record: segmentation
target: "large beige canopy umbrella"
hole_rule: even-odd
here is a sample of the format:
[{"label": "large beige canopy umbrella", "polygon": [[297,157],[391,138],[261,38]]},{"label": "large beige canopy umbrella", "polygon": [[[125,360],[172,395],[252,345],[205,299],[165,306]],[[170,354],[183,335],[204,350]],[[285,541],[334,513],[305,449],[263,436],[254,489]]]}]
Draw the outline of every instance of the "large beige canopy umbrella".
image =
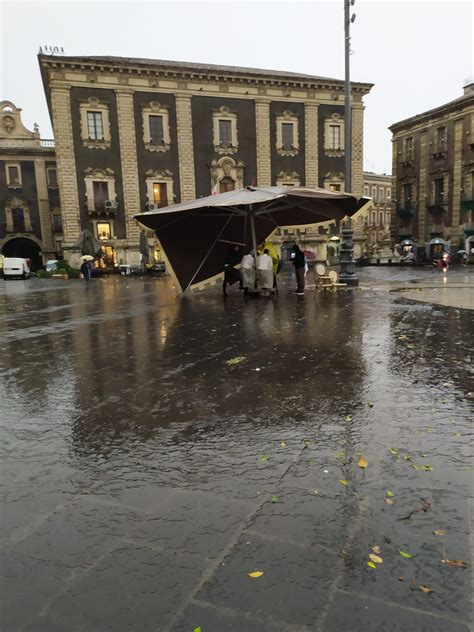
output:
[{"label": "large beige canopy umbrella", "polygon": [[330,220],[340,220],[355,213],[358,208],[358,199],[352,195],[315,188],[297,187],[248,187],[220,194],[213,195],[135,215],[135,219],[146,228],[155,230],[158,239],[172,269],[173,274],[182,292],[222,273],[225,259],[231,244],[238,244],[246,248],[254,248],[278,227],[307,225]]}]

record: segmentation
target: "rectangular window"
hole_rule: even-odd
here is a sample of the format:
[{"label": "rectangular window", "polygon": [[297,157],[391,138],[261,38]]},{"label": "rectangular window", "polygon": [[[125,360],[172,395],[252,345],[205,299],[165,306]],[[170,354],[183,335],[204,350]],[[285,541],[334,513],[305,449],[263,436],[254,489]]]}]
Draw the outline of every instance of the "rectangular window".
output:
[{"label": "rectangular window", "polygon": [[12,215],[13,231],[21,233],[25,232],[25,220],[23,208],[12,208]]},{"label": "rectangular window", "polygon": [[98,222],[97,225],[97,236],[99,240],[110,240],[111,238],[111,226],[110,222]]},{"label": "rectangular window", "polygon": [[341,150],[341,125],[329,125],[329,149],[337,150]]},{"label": "rectangular window", "polygon": [[382,228],[384,224],[384,214],[385,213],[381,212],[379,214],[379,223]]},{"label": "rectangular window", "polygon": [[372,211],[372,225],[374,226],[376,225],[376,221],[377,217],[376,211]]},{"label": "rectangular window", "polygon": [[379,202],[384,202],[384,190],[383,188],[379,188]]},{"label": "rectangular window", "polygon": [[62,219],[60,214],[56,213],[52,215],[52,229],[54,233],[61,233],[62,231]]},{"label": "rectangular window", "polygon": [[47,175],[48,185],[51,187],[56,187],[58,186],[57,175],[57,170],[53,168],[48,168],[47,171]]},{"label": "rectangular window", "polygon": [[386,212],[386,220],[387,224],[390,224],[391,219],[390,214],[389,212]]},{"label": "rectangular window", "polygon": [[293,148],[293,123],[282,123],[282,149],[289,149]]},{"label": "rectangular window", "polygon": [[408,137],[406,138],[405,139],[405,149],[404,153],[406,158],[408,159],[413,157],[414,140],[413,137]]},{"label": "rectangular window", "polygon": [[8,185],[12,185],[16,186],[20,185],[20,175],[19,168],[20,167],[11,165],[7,167],[8,179]]},{"label": "rectangular window", "polygon": [[445,145],[446,141],[446,126],[442,126],[437,128],[437,143],[438,147],[441,147]]},{"label": "rectangular window", "polygon": [[153,202],[160,207],[164,207],[168,205],[167,192],[167,188],[166,183],[153,183]]},{"label": "rectangular window", "polygon": [[232,124],[230,120],[219,119],[219,141],[221,146],[226,147],[230,147],[232,144]]},{"label": "rectangular window", "polygon": [[87,114],[88,130],[89,140],[104,140],[103,124],[102,117],[102,113],[98,112],[88,111]]},{"label": "rectangular window", "polygon": [[386,192],[386,199],[389,200],[390,200],[391,196],[391,190],[388,188]]},{"label": "rectangular window", "polygon": [[105,210],[105,202],[109,199],[108,190],[108,183],[104,181],[93,181],[93,186],[94,208],[97,211],[101,211]]},{"label": "rectangular window", "polygon": [[434,203],[437,204],[442,204],[444,200],[444,179],[442,178],[438,178],[434,180]]},{"label": "rectangular window", "polygon": [[376,186],[373,186],[372,189],[372,197],[375,203],[377,200],[377,190]]},{"label": "rectangular window", "polygon": [[158,115],[153,115],[148,117],[149,119],[150,143],[153,144],[160,145],[164,143],[164,132],[163,117]]},{"label": "rectangular window", "polygon": [[364,197],[369,197],[369,186],[365,185],[364,188]]},{"label": "rectangular window", "polygon": [[406,184],[404,185],[403,186],[403,194],[404,204],[405,208],[411,208],[412,189],[412,185],[410,184]]}]

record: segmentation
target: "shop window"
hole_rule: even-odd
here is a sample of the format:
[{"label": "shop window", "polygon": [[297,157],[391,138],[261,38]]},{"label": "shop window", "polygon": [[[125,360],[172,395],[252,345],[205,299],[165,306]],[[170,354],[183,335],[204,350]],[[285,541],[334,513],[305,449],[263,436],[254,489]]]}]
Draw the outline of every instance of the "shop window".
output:
[{"label": "shop window", "polygon": [[153,185],[153,202],[160,207],[168,206],[167,191],[167,187],[166,183],[157,183],[156,181]]},{"label": "shop window", "polygon": [[7,186],[10,188],[22,188],[21,169],[20,164],[10,164],[6,163],[6,172]]},{"label": "shop window", "polygon": [[96,226],[97,232],[97,238],[100,240],[107,241],[105,240],[110,240],[112,236],[111,227],[111,223],[109,222],[97,222]]}]

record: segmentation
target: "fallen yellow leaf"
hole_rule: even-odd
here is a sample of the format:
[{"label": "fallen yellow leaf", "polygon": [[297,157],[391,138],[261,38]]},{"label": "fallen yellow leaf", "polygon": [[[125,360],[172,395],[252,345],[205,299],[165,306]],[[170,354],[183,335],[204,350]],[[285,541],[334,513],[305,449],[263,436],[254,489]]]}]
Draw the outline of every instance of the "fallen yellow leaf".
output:
[{"label": "fallen yellow leaf", "polygon": [[349,485],[349,481],[345,479],[342,479],[338,481],[343,485],[347,486]]},{"label": "fallen yellow leaf", "polygon": [[443,536],[447,534],[447,531],[445,530],[437,530],[433,531],[433,534],[437,536]]},{"label": "fallen yellow leaf", "polygon": [[389,490],[388,489],[386,493],[387,497],[393,497],[395,495],[393,491]]},{"label": "fallen yellow leaf", "polygon": [[260,571],[253,571],[255,572],[248,573],[248,576],[252,578],[257,578],[261,577],[264,573]]},{"label": "fallen yellow leaf", "polygon": [[432,593],[433,591],[433,590],[430,586],[424,585],[419,585],[420,590],[424,593]]},{"label": "fallen yellow leaf", "polygon": [[381,552],[381,550],[379,546],[375,546],[371,548],[372,552],[376,554],[380,554]]},{"label": "fallen yellow leaf", "polygon": [[367,561],[367,565],[372,568],[375,569],[377,568],[375,564],[373,562],[369,561],[368,563]]},{"label": "fallen yellow leaf", "polygon": [[377,555],[373,554],[369,554],[369,556],[368,556],[371,561],[377,564],[381,564],[383,563],[383,559]]},{"label": "fallen yellow leaf", "polygon": [[365,459],[363,455],[361,455],[358,461],[358,466],[363,469],[367,468],[368,464],[367,460]]},{"label": "fallen yellow leaf", "polygon": [[286,443],[283,441],[280,442],[280,447],[286,447]]}]

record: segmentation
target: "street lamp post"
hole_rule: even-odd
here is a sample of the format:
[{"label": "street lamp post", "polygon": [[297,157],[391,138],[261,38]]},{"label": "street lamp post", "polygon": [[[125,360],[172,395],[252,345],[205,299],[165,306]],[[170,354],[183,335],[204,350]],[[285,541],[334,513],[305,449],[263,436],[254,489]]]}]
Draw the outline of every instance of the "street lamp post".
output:
[{"label": "street lamp post", "polygon": [[[344,132],[345,180],[345,191],[350,193],[352,189],[352,122],[351,99],[350,70],[350,26],[355,20],[355,14],[350,15],[350,7],[355,4],[355,0],[344,0],[345,67],[345,87]],[[342,241],[339,258],[340,260],[340,281],[351,286],[357,286],[359,282],[354,270],[353,247],[353,232],[351,219],[350,219],[343,224],[342,231]]]}]

